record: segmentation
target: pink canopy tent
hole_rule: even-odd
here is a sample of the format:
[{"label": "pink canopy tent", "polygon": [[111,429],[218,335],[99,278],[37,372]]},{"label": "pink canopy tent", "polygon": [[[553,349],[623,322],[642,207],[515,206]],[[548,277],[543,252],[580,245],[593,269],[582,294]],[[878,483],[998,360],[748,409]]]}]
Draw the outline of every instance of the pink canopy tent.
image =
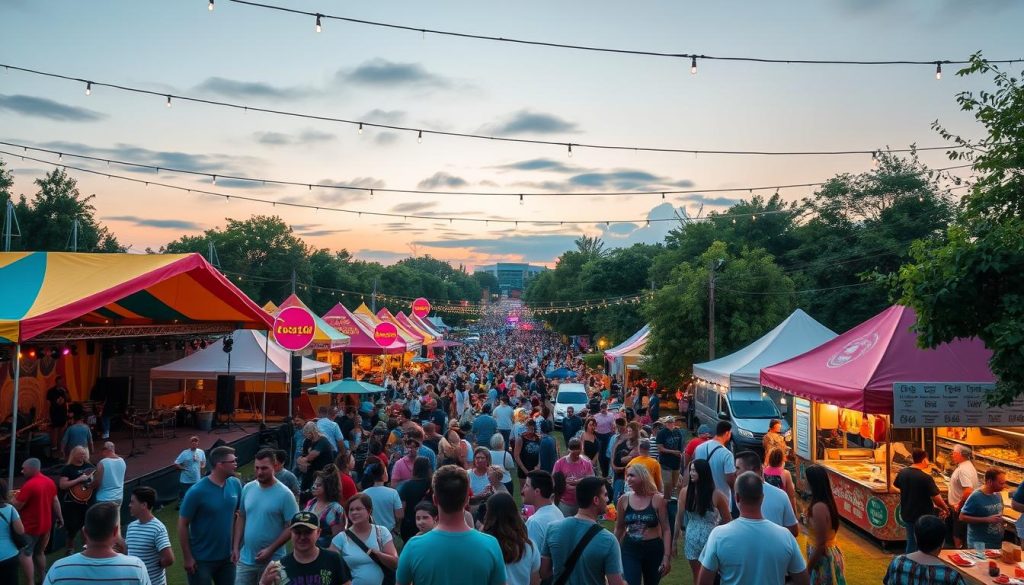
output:
[{"label": "pink canopy tent", "polygon": [[916,314],[911,308],[894,305],[869,320],[809,351],[791,359],[761,370],[760,381],[763,386],[808,399],[870,414],[893,414],[893,384],[899,382],[956,382],[993,383],[995,379],[988,366],[991,353],[978,338],[959,339],[930,350],[917,347],[917,334],[910,329],[916,322]]},{"label": "pink canopy tent", "polygon": [[406,352],[406,344],[399,338],[386,347],[381,347],[375,340],[373,336],[373,330],[341,304],[339,303],[323,316],[324,321],[336,329],[349,336],[351,340],[348,346],[344,348],[344,352],[359,355],[401,354]]},{"label": "pink canopy tent", "polygon": [[382,321],[390,323],[396,326],[400,331],[405,333],[412,337],[416,341],[423,345],[425,340],[425,334],[417,329],[410,329],[405,325],[403,325],[386,307],[381,309],[376,313],[377,318]]}]

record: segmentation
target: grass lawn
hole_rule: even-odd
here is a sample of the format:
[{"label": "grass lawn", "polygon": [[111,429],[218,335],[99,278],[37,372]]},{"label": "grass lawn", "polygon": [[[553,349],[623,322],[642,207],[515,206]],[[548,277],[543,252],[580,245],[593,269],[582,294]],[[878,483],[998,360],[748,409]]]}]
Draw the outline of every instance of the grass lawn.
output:
[{"label": "grass lawn", "polygon": [[[847,572],[847,582],[851,584],[869,584],[880,583],[890,560],[892,555],[883,551],[874,543],[846,524],[842,524],[838,536],[839,545],[845,556]],[[177,532],[177,512],[172,504],[158,511],[155,515],[167,526],[175,557],[175,563],[167,571],[168,585],[186,585],[187,581],[183,567],[183,560]],[[680,558],[674,559],[671,572],[661,583],[668,585],[692,585],[691,571],[680,550]],[[239,469],[240,478],[247,481],[253,477],[252,464]],[[519,481],[513,474],[517,504],[521,504]],[[806,536],[802,533],[799,541],[801,550],[806,551]],[[50,563],[62,557],[63,551],[49,555]],[[605,522],[606,529],[613,530],[613,523]],[[559,442],[561,449],[561,434],[556,432]]]}]

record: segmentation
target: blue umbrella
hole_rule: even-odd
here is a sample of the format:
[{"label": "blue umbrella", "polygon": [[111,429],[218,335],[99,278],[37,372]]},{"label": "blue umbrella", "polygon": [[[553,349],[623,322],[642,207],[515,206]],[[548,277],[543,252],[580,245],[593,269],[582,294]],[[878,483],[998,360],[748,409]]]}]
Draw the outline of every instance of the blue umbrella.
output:
[{"label": "blue umbrella", "polygon": [[576,378],[578,374],[574,371],[570,369],[566,368],[561,368],[551,371],[546,374],[546,378],[550,379],[554,379],[556,378],[561,379],[572,378]]},{"label": "blue umbrella", "polygon": [[353,379],[352,377],[339,380],[311,388],[310,392],[334,394],[373,394],[386,392],[385,388],[374,384]]},{"label": "blue umbrella", "polygon": [[411,362],[419,364],[420,363],[430,363],[435,360],[433,360],[429,358],[426,358],[417,356],[412,359]]}]

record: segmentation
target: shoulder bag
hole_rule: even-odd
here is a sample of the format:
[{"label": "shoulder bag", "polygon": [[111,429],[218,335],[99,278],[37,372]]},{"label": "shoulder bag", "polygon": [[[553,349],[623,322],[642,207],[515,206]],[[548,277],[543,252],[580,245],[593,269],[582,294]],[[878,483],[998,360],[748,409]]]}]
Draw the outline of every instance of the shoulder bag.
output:
[{"label": "shoulder bag", "polygon": [[[370,554],[369,549],[364,542],[349,529],[346,529],[345,533],[349,539],[377,564],[381,569],[384,576],[381,585],[396,585],[396,571],[384,565],[382,561]],[[377,538],[378,546],[382,548],[382,544],[377,526],[373,526],[373,530]]]},{"label": "shoulder bag", "polygon": [[599,524],[596,523],[589,528],[567,559],[562,572],[553,583],[553,585],[565,585],[570,577],[580,557],[593,538],[603,529]]},{"label": "shoulder bag", "polygon": [[[10,518],[13,518],[13,511],[8,517],[4,517],[4,521],[9,525],[10,539],[16,548],[22,549],[28,545],[29,543],[27,536],[23,533],[16,532]],[[12,510],[14,506],[10,506]]]}]

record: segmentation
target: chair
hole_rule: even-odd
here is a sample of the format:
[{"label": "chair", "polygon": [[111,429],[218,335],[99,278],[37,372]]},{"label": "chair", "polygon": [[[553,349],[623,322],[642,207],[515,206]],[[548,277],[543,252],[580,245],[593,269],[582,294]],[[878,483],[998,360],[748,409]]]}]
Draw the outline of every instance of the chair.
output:
[{"label": "chair", "polygon": [[151,412],[145,423],[146,429],[147,437],[151,438],[159,433],[159,438],[176,437],[176,430],[177,414],[172,410],[158,410]]}]

